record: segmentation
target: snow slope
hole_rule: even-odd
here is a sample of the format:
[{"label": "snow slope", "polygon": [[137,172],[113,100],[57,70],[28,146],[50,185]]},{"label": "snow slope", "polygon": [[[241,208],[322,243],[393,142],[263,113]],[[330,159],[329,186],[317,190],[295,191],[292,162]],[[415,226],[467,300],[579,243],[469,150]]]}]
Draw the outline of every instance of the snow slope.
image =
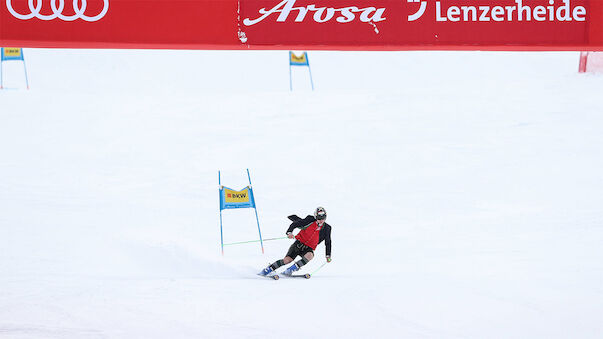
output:
[{"label": "snow slope", "polygon": [[[289,92],[287,51],[142,51],[29,49],[25,51],[31,90],[26,92],[20,63],[4,63],[6,90],[0,92],[0,338],[598,338],[603,330],[600,319],[603,312],[603,178],[603,76],[577,74],[578,53],[408,52],[309,52],[316,91],[310,92],[305,68],[293,69],[296,91]],[[271,281],[254,275],[267,264],[283,256],[291,242],[285,239],[266,242],[264,256],[256,243],[228,247],[221,257],[218,209],[218,169],[226,186],[239,189],[247,184],[245,168],[250,168],[264,238],[282,237],[290,214],[309,215],[318,204],[326,207],[333,230],[333,261],[309,279]],[[225,243],[258,238],[253,210],[224,211]],[[304,271],[313,272],[325,261],[322,243]]]}]

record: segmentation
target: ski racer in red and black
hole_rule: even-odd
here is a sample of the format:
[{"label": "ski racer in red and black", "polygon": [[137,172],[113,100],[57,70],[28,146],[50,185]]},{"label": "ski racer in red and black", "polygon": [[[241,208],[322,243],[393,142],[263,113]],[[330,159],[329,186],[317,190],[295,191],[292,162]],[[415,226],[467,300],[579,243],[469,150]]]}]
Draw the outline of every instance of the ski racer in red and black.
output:
[{"label": "ski racer in red and black", "polygon": [[[295,238],[296,240],[291,246],[284,258],[276,261],[264,269],[258,274],[266,276],[280,267],[291,263],[298,255],[302,258],[284,271],[283,274],[287,275],[291,275],[301,267],[308,263],[314,256],[314,251],[320,242],[325,241],[326,255],[327,262],[331,262],[331,226],[326,223],[326,210],[322,207],[318,207],[315,211],[314,216],[310,215],[303,219],[293,215],[288,218],[294,221],[287,230],[287,236],[291,239]],[[295,237],[292,232],[297,228],[302,229]]]}]

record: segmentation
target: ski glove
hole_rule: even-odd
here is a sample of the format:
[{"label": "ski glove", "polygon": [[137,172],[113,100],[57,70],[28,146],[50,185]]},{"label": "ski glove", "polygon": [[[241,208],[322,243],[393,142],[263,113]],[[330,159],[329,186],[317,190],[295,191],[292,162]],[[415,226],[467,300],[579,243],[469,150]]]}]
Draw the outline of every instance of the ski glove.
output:
[{"label": "ski glove", "polygon": [[328,256],[326,257],[327,263],[330,263],[332,260],[330,256]]}]

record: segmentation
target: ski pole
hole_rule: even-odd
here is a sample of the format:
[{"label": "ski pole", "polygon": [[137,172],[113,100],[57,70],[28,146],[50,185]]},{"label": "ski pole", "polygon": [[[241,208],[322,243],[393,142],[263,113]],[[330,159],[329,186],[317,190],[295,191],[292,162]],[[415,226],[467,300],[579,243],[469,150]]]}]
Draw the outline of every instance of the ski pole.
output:
[{"label": "ski pole", "polygon": [[313,272],[310,274],[313,275],[317,272],[327,264],[326,260],[322,265]]},{"label": "ski pole", "polygon": [[[224,244],[224,246],[240,244],[251,243],[255,242],[259,242],[262,240],[253,240],[249,241],[245,241],[230,243]],[[263,239],[263,241],[267,241],[276,240],[285,239],[288,237],[280,237],[276,238],[273,238]]]}]

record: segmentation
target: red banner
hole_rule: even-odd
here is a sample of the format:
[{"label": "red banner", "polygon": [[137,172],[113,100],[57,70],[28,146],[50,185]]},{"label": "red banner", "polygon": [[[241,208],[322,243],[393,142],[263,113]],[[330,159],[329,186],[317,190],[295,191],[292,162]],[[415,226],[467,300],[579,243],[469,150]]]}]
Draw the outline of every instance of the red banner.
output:
[{"label": "red banner", "polygon": [[603,0],[239,0],[0,0],[0,45],[27,47],[108,48],[237,49],[302,49],[367,50],[480,49],[507,50],[603,50]]},{"label": "red banner", "polygon": [[31,47],[115,48],[163,48],[214,49],[238,48],[241,44],[236,37],[237,25],[237,1],[229,0],[82,0],[75,1],[69,0],[0,0],[0,45]]}]

